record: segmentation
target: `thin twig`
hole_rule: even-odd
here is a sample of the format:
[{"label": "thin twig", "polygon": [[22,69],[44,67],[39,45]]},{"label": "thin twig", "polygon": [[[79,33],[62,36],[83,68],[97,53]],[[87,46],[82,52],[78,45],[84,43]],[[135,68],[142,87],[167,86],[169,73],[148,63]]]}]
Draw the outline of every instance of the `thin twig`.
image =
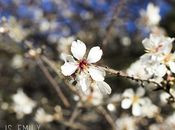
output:
[{"label": "thin twig", "polygon": [[138,81],[142,82],[145,81],[149,83],[153,83],[160,87],[163,87],[162,84],[161,84],[157,82],[153,79],[142,78],[133,76],[131,76],[121,71],[118,71],[107,67],[95,66],[109,72],[111,73],[109,74],[117,74],[115,75],[119,76],[133,80],[137,81],[138,83]]},{"label": "thin twig", "polygon": [[63,102],[66,107],[70,107],[70,105],[68,101],[62,92],[60,88],[56,82],[50,74],[46,67],[42,64],[41,60],[38,60],[36,61],[38,65],[42,70],[48,79],[55,89],[57,93]]},{"label": "thin twig", "polygon": [[[79,107],[82,101],[81,98],[77,103],[73,111],[69,120],[69,122],[68,126],[71,126],[74,122],[74,121],[78,114]],[[68,130],[70,128],[68,127],[65,129]]]},{"label": "thin twig", "polygon": [[131,76],[121,71],[118,71],[107,67],[95,66],[102,69],[108,72],[110,72],[111,75],[112,73],[117,75],[118,76],[126,78],[133,80],[136,80],[134,81],[139,82],[140,80],[142,87],[143,85],[144,87],[143,82],[152,83],[156,85],[157,86],[157,90],[162,90],[170,95],[170,98],[173,98],[175,102],[175,97],[170,93],[169,89],[166,88],[168,87],[163,87],[169,85],[167,84],[163,85],[163,84],[157,82],[153,79],[142,78],[134,76]]},{"label": "thin twig", "polygon": [[76,105],[73,112],[69,121],[70,125],[74,122],[75,119],[78,114],[78,110],[81,103],[81,100],[79,100]]},{"label": "thin twig", "polygon": [[117,130],[116,126],[113,120],[109,114],[107,112],[102,106],[99,106],[97,107],[98,109],[104,116],[107,120],[111,126],[113,130]]},{"label": "thin twig", "polygon": [[115,10],[113,18],[110,24],[109,24],[107,33],[102,43],[102,49],[104,50],[105,47],[107,43],[109,37],[111,33],[112,27],[113,27],[116,20],[119,12],[123,3],[124,0],[120,0],[120,1],[117,5],[116,10]]}]

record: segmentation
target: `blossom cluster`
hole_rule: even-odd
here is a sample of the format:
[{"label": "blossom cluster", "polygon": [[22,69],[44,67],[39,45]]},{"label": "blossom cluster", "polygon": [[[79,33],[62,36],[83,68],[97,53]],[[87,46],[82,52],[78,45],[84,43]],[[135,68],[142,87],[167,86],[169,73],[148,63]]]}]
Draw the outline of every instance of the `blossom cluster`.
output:
[{"label": "blossom cluster", "polygon": [[159,77],[163,77],[168,71],[169,70],[174,73],[175,73],[175,53],[171,53],[172,49],[172,43],[174,40],[174,38],[166,37],[162,35],[160,35],[150,34],[150,36],[149,38],[145,38],[142,42],[146,53],[140,57],[140,60],[143,65],[144,65],[145,69],[148,73],[149,75],[153,75]]},{"label": "blossom cluster", "polygon": [[[111,89],[109,85],[105,82],[104,83],[104,78],[106,74],[104,70],[99,68],[92,65],[91,64],[91,63],[95,63],[101,59],[102,54],[102,50],[97,46],[90,49],[87,59],[84,56],[86,52],[86,46],[82,41],[78,40],[77,41],[73,41],[71,47],[71,51],[73,55],[73,56],[70,55],[68,55],[62,54],[63,58],[65,62],[64,65],[61,66],[61,71],[64,76],[68,76],[70,80],[70,82],[72,82],[76,81],[76,88],[80,90],[79,91],[86,93],[91,87],[94,88],[98,89],[101,93],[105,94],[109,94],[111,93]],[[73,57],[74,56],[74,57],[78,60],[76,62]]]}]

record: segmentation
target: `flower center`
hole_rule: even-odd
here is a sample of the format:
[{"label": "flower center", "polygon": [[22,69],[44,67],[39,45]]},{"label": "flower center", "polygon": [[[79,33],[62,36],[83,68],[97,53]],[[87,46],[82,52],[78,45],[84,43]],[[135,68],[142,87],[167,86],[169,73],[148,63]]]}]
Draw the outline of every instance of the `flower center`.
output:
[{"label": "flower center", "polygon": [[169,62],[171,59],[172,54],[170,53],[164,60],[165,63]]},{"label": "flower center", "polygon": [[160,45],[156,48],[150,50],[152,51],[150,52],[157,53],[160,47],[162,47],[162,45]]},{"label": "flower center", "polygon": [[135,95],[133,98],[133,103],[137,102],[139,98]]},{"label": "flower center", "polygon": [[87,62],[85,58],[82,58],[84,59],[77,62],[80,70],[85,72],[88,73],[87,67],[88,68],[89,67],[89,63]]}]

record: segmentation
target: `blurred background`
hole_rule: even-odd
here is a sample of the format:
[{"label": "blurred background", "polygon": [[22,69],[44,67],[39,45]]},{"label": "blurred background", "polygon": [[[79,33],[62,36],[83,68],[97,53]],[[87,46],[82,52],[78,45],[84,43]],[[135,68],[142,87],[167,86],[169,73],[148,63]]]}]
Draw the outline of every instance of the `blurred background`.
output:
[{"label": "blurred background", "polygon": [[[60,66],[64,64],[61,53],[71,54],[70,49],[72,41],[79,39],[85,43],[88,51],[94,46],[100,46],[103,50],[103,57],[97,64],[101,66],[107,66],[114,69],[140,76],[142,69],[134,64],[144,52],[144,48],[142,44],[143,39],[149,37],[150,33],[161,34],[171,37],[175,37],[175,0],[96,0],[39,0],[0,0],[0,18],[6,20],[6,24],[16,33],[11,32],[1,24],[0,27],[0,115],[0,129],[4,129],[8,125],[12,125],[13,129],[17,128],[18,124],[34,126],[33,129],[37,130],[36,125],[41,125],[40,130],[63,130],[68,128],[65,123],[69,120],[79,98],[65,83],[63,79],[58,76],[47,64],[43,63],[57,83],[70,104],[70,108],[66,108],[56,91],[36,62],[36,56],[35,52],[28,48],[20,38],[23,37],[27,40],[40,52],[42,47],[45,47],[44,54],[49,59],[60,69]],[[87,96],[84,97],[85,103],[95,105],[100,103],[104,103],[103,107],[110,116],[118,130],[171,130],[175,129],[175,105],[166,103],[166,99],[167,95],[161,91],[151,92],[153,84],[147,84],[145,90],[143,97],[147,97],[153,106],[150,108],[146,108],[146,114],[134,115],[132,112],[132,107],[125,109],[121,108],[122,95],[128,88],[132,88],[135,93],[141,85],[131,80],[126,79],[107,73],[105,81],[109,84],[112,89],[112,94],[104,96],[98,93],[94,101]],[[97,107],[83,107],[78,109],[78,113],[73,123],[79,128],[73,126],[68,129],[111,130],[112,129],[109,123],[105,117]],[[116,9],[119,9],[106,44],[103,43],[110,27],[109,26],[114,18]],[[119,6],[119,1],[122,4]]]}]

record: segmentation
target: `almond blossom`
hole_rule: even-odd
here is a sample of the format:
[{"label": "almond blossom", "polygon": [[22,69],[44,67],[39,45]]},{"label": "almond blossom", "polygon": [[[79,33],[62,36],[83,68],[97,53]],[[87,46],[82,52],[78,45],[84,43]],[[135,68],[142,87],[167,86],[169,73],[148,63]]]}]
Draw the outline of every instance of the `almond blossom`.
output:
[{"label": "almond blossom", "polygon": [[145,90],[141,87],[139,87],[136,92],[135,94],[133,90],[134,89],[129,88],[131,89],[126,89],[123,94],[124,99],[123,99],[121,103],[121,107],[124,109],[126,109],[130,108],[131,105],[132,107],[132,114],[135,116],[140,116],[142,113],[142,105],[146,104],[147,100],[149,100],[149,99],[145,97],[146,98],[142,98],[142,97],[145,93]]},{"label": "almond blossom", "polygon": [[146,53],[140,57],[140,60],[145,67],[145,69],[150,75],[154,74],[156,76],[163,77],[167,72],[167,67],[170,67],[170,70],[173,72],[175,72],[175,64],[174,60],[175,58],[175,54],[171,54],[172,47],[172,43],[174,40],[174,38],[166,37],[162,35],[160,35],[150,34],[150,38],[147,38],[142,41],[143,44],[145,48]]},{"label": "almond blossom", "polygon": [[144,27],[145,31],[151,31],[155,28],[153,27],[157,27],[159,28],[158,26],[159,22],[161,19],[160,13],[159,15],[160,10],[158,6],[154,6],[154,4],[153,3],[149,3],[147,6],[147,9],[145,10],[141,9],[140,12],[141,17],[136,21],[137,23],[138,28],[143,29]]},{"label": "almond blossom", "polygon": [[150,34],[150,37],[149,38],[145,38],[142,42],[145,49],[146,54],[145,54],[141,56],[141,60],[142,62],[146,62],[150,60],[156,61],[157,60],[159,61],[163,59],[164,58],[164,54],[166,54],[171,51],[172,47],[172,43],[174,40],[174,38],[165,37],[162,35],[160,35]]},{"label": "almond blossom", "polygon": [[[109,94],[111,93],[111,89],[109,85],[105,82],[104,83],[104,78],[106,74],[104,70],[93,66],[92,67],[91,63],[95,63],[101,59],[102,54],[102,50],[97,46],[90,49],[87,59],[84,56],[86,52],[86,46],[82,41],[78,40],[73,42],[72,41],[71,49],[73,56],[69,55],[66,55],[62,54],[63,58],[65,62],[64,65],[61,66],[61,71],[64,76],[68,76],[71,80],[72,81],[77,81],[76,87],[81,91],[85,93],[86,93],[89,87],[96,87],[101,93],[105,94]],[[73,55],[77,60],[77,61],[74,60]]]}]

